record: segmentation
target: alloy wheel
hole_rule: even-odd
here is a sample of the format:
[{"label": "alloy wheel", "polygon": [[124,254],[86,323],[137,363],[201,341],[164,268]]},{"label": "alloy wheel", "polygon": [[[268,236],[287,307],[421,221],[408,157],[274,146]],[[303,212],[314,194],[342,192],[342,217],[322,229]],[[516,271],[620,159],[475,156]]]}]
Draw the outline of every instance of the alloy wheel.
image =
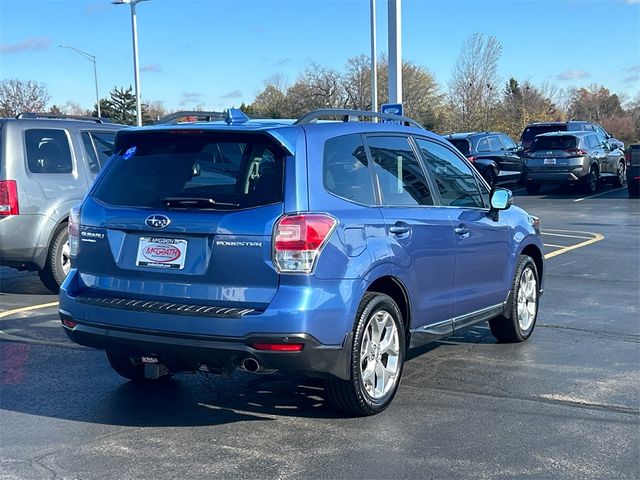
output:
[{"label": "alloy wheel", "polygon": [[374,399],[379,399],[392,390],[397,381],[400,367],[400,350],[398,330],[392,315],[387,310],[380,310],[371,316],[363,334],[360,351],[360,375],[366,392]]},{"label": "alloy wheel", "polygon": [[517,309],[518,323],[521,331],[526,333],[531,327],[535,319],[537,310],[537,281],[532,269],[527,267],[521,274],[517,297]]}]

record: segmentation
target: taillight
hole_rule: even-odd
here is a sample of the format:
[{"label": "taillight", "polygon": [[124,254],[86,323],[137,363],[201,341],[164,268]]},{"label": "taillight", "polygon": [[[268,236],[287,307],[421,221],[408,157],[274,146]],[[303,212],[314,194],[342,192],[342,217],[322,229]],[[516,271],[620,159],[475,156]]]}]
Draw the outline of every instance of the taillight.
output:
[{"label": "taillight", "polygon": [[289,351],[287,352],[296,351],[300,351],[304,348],[304,344],[294,343],[255,343],[250,345],[253,348],[257,350],[270,351]]},{"label": "taillight", "polygon": [[475,162],[476,158],[477,157],[472,156],[468,156],[467,159],[471,162]]},{"label": "taillight", "polygon": [[587,153],[586,151],[578,148],[573,148],[569,149],[565,149],[564,151],[572,155],[586,155]]},{"label": "taillight", "polygon": [[17,182],[14,180],[0,180],[0,216],[17,215],[19,214],[19,209],[17,189]]},{"label": "taillight", "polygon": [[334,218],[325,214],[296,214],[282,217],[277,223],[274,230],[274,256],[273,260],[279,272],[288,273],[311,273],[322,248],[337,224]]},{"label": "taillight", "polygon": [[70,257],[76,257],[79,251],[80,245],[79,237],[80,223],[80,206],[74,206],[70,211],[69,219],[68,224],[68,237],[70,252]]},{"label": "taillight", "polygon": [[625,156],[626,164],[629,165],[631,164],[631,152],[629,151],[625,153]]}]

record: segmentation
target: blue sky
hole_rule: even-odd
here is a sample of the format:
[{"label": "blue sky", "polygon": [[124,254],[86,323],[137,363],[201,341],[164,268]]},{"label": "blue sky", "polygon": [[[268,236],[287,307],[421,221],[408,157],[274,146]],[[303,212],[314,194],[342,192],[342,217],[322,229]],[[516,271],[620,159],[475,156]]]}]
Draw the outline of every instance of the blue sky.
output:
[{"label": "blue sky", "polygon": [[[138,21],[142,96],[145,101],[162,101],[167,108],[191,108],[198,105],[215,110],[251,101],[262,88],[264,79],[278,72],[293,83],[297,74],[313,61],[340,70],[348,57],[370,53],[369,0],[152,0],[138,4]],[[600,84],[630,99],[640,92],[640,0],[552,0],[471,1],[403,0],[403,58],[429,68],[444,90],[465,38],[476,32],[495,36],[504,47],[498,70],[503,81],[510,76],[535,83],[550,82],[562,88]],[[72,51],[57,46],[64,43],[96,55],[101,96],[105,97],[114,86],[130,86],[133,82],[130,7],[111,4],[109,0],[0,0],[0,79],[15,78],[46,83],[53,103],[77,102],[84,107],[92,106],[95,96],[91,63]],[[378,52],[386,51],[386,0],[378,0]]]}]

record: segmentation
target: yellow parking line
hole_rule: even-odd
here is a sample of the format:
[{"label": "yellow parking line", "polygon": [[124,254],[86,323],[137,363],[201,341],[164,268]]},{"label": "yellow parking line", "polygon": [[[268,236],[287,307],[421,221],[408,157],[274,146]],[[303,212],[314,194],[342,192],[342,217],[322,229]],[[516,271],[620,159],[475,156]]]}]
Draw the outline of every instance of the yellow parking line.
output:
[{"label": "yellow parking line", "polygon": [[[556,233],[551,233],[543,231],[542,233],[543,235],[556,236],[569,238],[586,239],[590,239],[594,237],[590,236],[583,236],[571,235]],[[581,233],[587,233],[585,232],[578,232]],[[594,234],[589,234],[592,235]]]},{"label": "yellow parking line", "polygon": [[584,247],[592,244],[602,240],[605,238],[604,235],[597,233],[592,233],[594,237],[590,239],[583,242],[556,250],[545,255],[545,260],[567,252],[576,249]]},{"label": "yellow parking line", "polygon": [[58,305],[58,301],[49,303],[34,305],[10,310],[0,313],[0,319],[20,313],[33,310],[56,306]]}]

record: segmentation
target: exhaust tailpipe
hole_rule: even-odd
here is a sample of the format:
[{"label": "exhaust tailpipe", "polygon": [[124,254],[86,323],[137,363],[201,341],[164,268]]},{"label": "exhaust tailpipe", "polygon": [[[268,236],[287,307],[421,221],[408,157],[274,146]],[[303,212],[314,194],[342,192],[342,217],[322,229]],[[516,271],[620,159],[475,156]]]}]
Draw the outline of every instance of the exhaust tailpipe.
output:
[{"label": "exhaust tailpipe", "polygon": [[251,357],[247,357],[243,359],[241,364],[241,368],[246,371],[252,373],[260,373],[263,369],[259,362],[255,358]]}]

